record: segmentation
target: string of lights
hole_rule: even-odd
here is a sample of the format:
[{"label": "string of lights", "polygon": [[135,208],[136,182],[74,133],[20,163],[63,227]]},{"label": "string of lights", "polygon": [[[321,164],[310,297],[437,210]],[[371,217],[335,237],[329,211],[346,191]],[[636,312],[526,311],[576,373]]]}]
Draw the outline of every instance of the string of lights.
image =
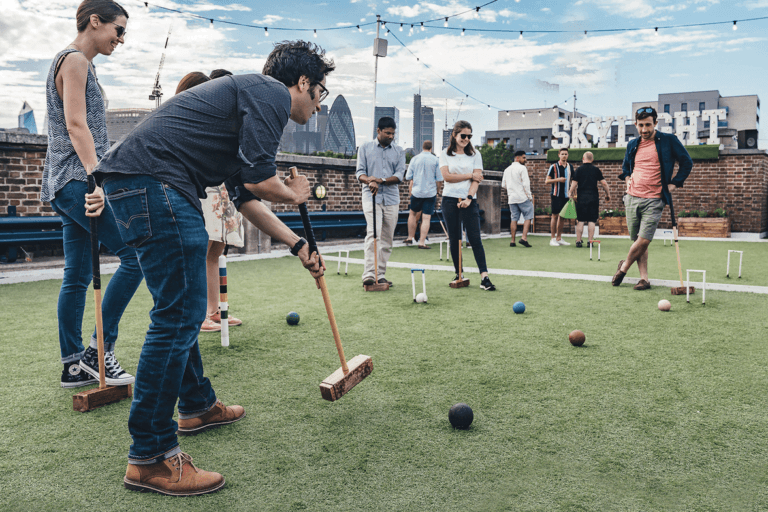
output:
[{"label": "string of lights", "polygon": [[[451,27],[448,23],[450,19],[462,16],[472,12],[479,13],[482,8],[497,2],[499,0],[492,0],[486,3],[464,11],[447,16],[413,22],[394,20],[381,20],[382,28],[386,28],[388,33],[393,33],[386,25],[398,26],[401,33],[404,27],[410,27],[410,35],[414,28],[425,31],[429,28],[450,31],[461,31],[462,37],[466,32],[519,34],[521,39],[525,33],[532,34],[564,34],[583,33],[587,35],[591,33],[607,33],[652,31],[658,34],[660,30],[701,27],[732,24],[733,30],[737,30],[740,23],[768,20],[768,16],[731,20],[673,25],[661,25],[653,27],[634,27],[575,30],[500,29],[492,29],[457,27]],[[377,25],[375,21],[331,27],[315,28],[289,27],[280,27],[242,23],[228,20],[219,20],[198,14],[167,7],[152,2],[143,1],[144,9],[149,11],[150,7],[210,22],[210,27],[217,23],[248,28],[263,29],[267,37],[269,30],[282,31],[313,32],[314,36],[319,32],[355,29],[362,33],[362,27]],[[443,25],[428,24],[443,21]]]}]

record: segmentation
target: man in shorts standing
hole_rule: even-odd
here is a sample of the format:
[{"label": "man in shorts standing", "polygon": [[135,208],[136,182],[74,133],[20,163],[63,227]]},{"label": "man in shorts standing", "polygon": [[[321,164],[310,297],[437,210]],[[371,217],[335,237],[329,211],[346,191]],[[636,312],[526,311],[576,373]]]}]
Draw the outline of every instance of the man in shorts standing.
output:
[{"label": "man in shorts standing", "polygon": [[420,238],[418,246],[421,249],[431,249],[426,244],[426,239],[430,226],[430,221],[435,208],[437,191],[437,181],[444,181],[439,166],[439,158],[432,153],[432,141],[423,141],[423,151],[411,160],[405,179],[410,181],[410,199],[408,225],[408,237],[404,243],[408,245],[412,243],[415,235],[419,214],[421,212],[421,223]]},{"label": "man in shorts standing", "polygon": [[515,161],[504,171],[501,186],[507,190],[511,222],[510,226],[511,238],[510,247],[516,247],[515,241],[518,219],[523,215],[524,223],[520,244],[528,249],[531,245],[526,241],[531,222],[534,217],[533,197],[531,192],[529,176],[525,165],[527,161],[525,151],[520,150],[514,153]]},{"label": "man in shorts standing", "polygon": [[559,216],[560,211],[563,209],[568,201],[568,190],[570,186],[570,181],[572,173],[572,166],[567,162],[569,153],[567,148],[561,148],[558,153],[559,160],[550,167],[545,180],[545,184],[551,184],[551,226],[550,224],[551,235],[550,246],[571,245],[562,239],[563,225],[563,218]]},{"label": "man in shorts standing", "polygon": [[[645,290],[650,288],[648,273],[648,247],[652,240],[661,217],[664,205],[671,202],[672,194],[677,189],[682,187],[692,168],[693,164],[689,154],[676,136],[656,131],[657,113],[653,107],[642,107],[635,113],[635,124],[641,137],[629,141],[623,164],[623,171],[619,178],[626,182],[627,192],[624,198],[628,230],[633,243],[626,259],[619,262],[618,269],[612,280],[612,286],[619,286],[632,264],[637,262],[641,278],[634,290]],[[672,176],[675,162],[679,163],[677,175]]]},{"label": "man in shorts standing", "polygon": [[588,222],[588,247],[591,247],[595,231],[595,225],[599,216],[599,200],[598,183],[602,186],[606,194],[606,199],[610,201],[610,191],[600,169],[593,164],[594,156],[592,152],[586,151],[582,159],[583,165],[576,169],[574,174],[569,192],[570,197],[574,198],[576,202],[577,221],[576,230],[576,247],[580,249],[583,245],[582,240],[584,223]]}]

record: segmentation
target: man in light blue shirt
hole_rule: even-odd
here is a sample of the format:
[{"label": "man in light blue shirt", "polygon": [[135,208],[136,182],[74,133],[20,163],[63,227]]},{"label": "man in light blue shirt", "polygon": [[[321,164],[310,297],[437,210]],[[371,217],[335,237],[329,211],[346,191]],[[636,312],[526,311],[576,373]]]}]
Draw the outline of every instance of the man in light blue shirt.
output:
[{"label": "man in light blue shirt", "polygon": [[439,160],[432,152],[432,141],[426,140],[423,144],[423,151],[411,160],[406,176],[406,180],[410,180],[410,198],[408,228],[408,237],[405,241],[406,244],[412,244],[414,238],[419,217],[421,215],[421,235],[418,247],[422,249],[431,249],[426,244],[426,239],[430,226],[430,221],[435,208],[437,191],[437,181],[444,181],[439,166]]},{"label": "man in light blue shirt", "polygon": [[[377,127],[377,139],[361,146],[358,151],[356,177],[362,184],[362,199],[363,209],[367,224],[367,234],[365,242],[365,265],[362,277],[364,286],[376,283],[376,276],[379,276],[379,283],[389,282],[385,279],[386,266],[392,251],[392,244],[398,217],[400,199],[398,185],[405,177],[405,151],[393,142],[397,126],[393,118],[381,117]],[[374,269],[373,200],[376,200],[376,220],[378,239],[378,269]]]}]

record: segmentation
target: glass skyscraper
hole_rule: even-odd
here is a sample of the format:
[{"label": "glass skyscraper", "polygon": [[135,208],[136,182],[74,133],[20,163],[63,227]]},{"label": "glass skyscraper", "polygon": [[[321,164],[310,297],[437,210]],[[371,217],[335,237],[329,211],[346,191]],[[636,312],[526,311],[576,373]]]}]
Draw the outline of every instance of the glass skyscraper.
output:
[{"label": "glass skyscraper", "polygon": [[351,112],[345,98],[340,94],[335,100],[332,105],[327,118],[327,122],[323,139],[324,151],[331,151],[348,155],[354,155],[357,149],[354,126]]},{"label": "glass skyscraper", "polygon": [[373,138],[377,138],[377,129],[379,120],[383,117],[388,117],[393,118],[397,126],[393,143],[398,145],[398,135],[401,129],[399,118],[399,109],[396,107],[380,107],[376,106],[375,111],[373,130]]}]

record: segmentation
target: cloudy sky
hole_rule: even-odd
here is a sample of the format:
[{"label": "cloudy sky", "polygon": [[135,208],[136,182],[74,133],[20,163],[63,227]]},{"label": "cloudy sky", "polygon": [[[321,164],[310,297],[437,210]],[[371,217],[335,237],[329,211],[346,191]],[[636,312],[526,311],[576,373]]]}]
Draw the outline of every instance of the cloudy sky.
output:
[{"label": "cloudy sky", "polygon": [[[496,129],[498,109],[536,109],[557,104],[571,108],[575,90],[578,109],[592,115],[629,115],[632,101],[655,100],[659,93],[717,90],[724,96],[755,94],[768,100],[766,57],[768,20],[740,22],[734,32],[732,21],[768,16],[768,0],[500,0],[474,13],[450,19],[448,28],[468,31],[444,29],[442,21],[428,23],[429,28],[410,31],[410,24],[471,10],[489,0],[425,0],[267,0],[155,0],[146,11],[143,1],[125,0],[121,3],[130,13],[126,43],[110,57],[97,56],[94,62],[113,108],[152,107],[149,98],[168,30],[173,25],[161,80],[166,97],[172,93],[181,77],[190,71],[226,68],[235,73],[259,72],[275,41],[304,38],[322,45],[338,66],[328,80],[329,106],[337,94],[343,94],[351,106],[359,144],[371,138],[374,65],[372,50],[375,27],[376,14],[389,22],[389,56],[379,59],[377,105],[399,107],[401,120],[400,145],[411,146],[413,94],[421,88],[424,105],[435,107],[437,130],[459,118],[469,120],[477,133]],[[45,82],[53,56],[76,36],[74,16],[80,0],[0,0],[0,127],[14,127],[24,100],[35,109],[38,128],[42,126],[45,107]],[[153,6],[162,6],[213,19],[216,23],[162,10]],[[724,21],[728,24],[682,28],[662,28],[669,26]],[[269,27],[269,31],[226,25],[222,21]],[[638,32],[592,32],[615,28],[647,28]],[[760,147],[768,148],[768,131],[762,130]],[[541,83],[559,84],[559,93],[542,87]],[[451,87],[449,83],[481,101],[473,101]],[[572,31],[568,33],[539,33],[535,31]],[[340,28],[362,23],[362,28]]]}]

